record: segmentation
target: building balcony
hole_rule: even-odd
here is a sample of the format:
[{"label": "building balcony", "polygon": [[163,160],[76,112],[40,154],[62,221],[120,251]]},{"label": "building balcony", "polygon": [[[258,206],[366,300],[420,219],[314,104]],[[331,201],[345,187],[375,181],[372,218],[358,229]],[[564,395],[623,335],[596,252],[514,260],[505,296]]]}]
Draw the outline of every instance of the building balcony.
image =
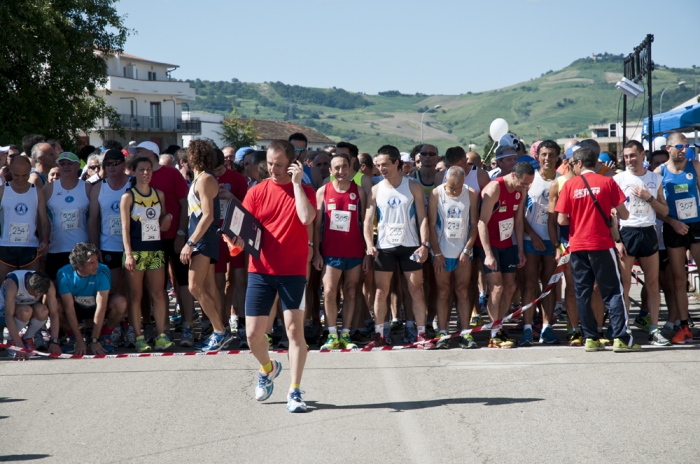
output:
[{"label": "building balcony", "polygon": [[180,99],[194,101],[196,93],[195,89],[190,87],[189,83],[185,82],[158,80],[153,81],[127,78],[116,76],[108,76],[108,80],[104,88],[113,92],[123,92],[136,93],[148,95],[174,96]]},{"label": "building balcony", "polygon": [[[174,132],[193,135],[201,135],[201,122],[199,119],[185,120],[178,118],[166,117],[135,116],[120,114],[121,128],[126,131],[163,132]],[[111,126],[107,119],[102,119],[98,124],[97,128],[107,130],[116,128]]]}]

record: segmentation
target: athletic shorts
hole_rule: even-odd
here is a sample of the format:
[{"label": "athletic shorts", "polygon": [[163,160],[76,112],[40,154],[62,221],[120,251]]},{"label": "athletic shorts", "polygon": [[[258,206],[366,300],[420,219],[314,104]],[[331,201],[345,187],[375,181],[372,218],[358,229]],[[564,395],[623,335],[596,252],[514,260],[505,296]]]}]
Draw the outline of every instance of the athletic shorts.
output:
[{"label": "athletic shorts", "polygon": [[422,270],[422,264],[411,260],[410,257],[419,247],[413,247],[397,246],[397,247],[378,250],[378,255],[375,259],[375,266],[373,270],[383,272],[394,272],[397,264],[402,272],[413,272]]},{"label": "athletic shorts", "polygon": [[636,258],[643,258],[652,256],[658,252],[658,235],[657,237],[655,226],[649,226],[647,227],[624,227],[620,229],[620,237],[622,242],[625,247],[628,256],[632,256]]},{"label": "athletic shorts", "polygon": [[[175,239],[162,239],[161,241],[163,248],[166,265],[169,261],[172,265],[177,283],[181,286],[188,287],[188,272],[189,270],[187,265],[182,263],[180,258],[180,254],[175,252],[174,245]],[[166,284],[167,286],[167,279],[165,279]]]},{"label": "athletic shorts", "polygon": [[124,253],[119,251],[107,251],[101,250],[102,257],[102,261],[110,270],[115,269],[121,268],[122,266],[123,257]]},{"label": "athletic shorts", "polygon": [[47,254],[46,259],[45,272],[47,273],[51,280],[55,281],[57,277],[57,273],[59,269],[66,265],[70,263],[69,258],[71,252],[66,252],[64,253],[51,253]]},{"label": "athletic shorts", "polygon": [[305,276],[282,276],[254,273],[249,273],[245,304],[245,315],[253,317],[262,316],[269,316],[273,304],[276,296],[278,293],[282,306],[283,310],[303,310],[305,303],[305,293],[307,280]]},{"label": "athletic shorts", "polygon": [[95,312],[96,312],[97,308],[86,308],[76,305],[74,305],[76,316],[77,321],[86,320],[93,320]]},{"label": "athletic shorts", "polygon": [[544,245],[547,248],[543,251],[536,250],[531,240],[524,240],[524,252],[529,254],[554,257],[555,255],[555,251],[550,240],[543,240]]},{"label": "athletic shorts", "polygon": [[568,247],[569,243],[570,226],[568,225],[559,225],[559,235],[560,243],[564,245],[564,247]]},{"label": "athletic shorts", "polygon": [[203,240],[196,243],[193,249],[192,254],[193,257],[201,254],[209,258],[211,264],[217,264],[219,257],[219,237],[214,241],[205,241]]},{"label": "athletic shorts", "polygon": [[[156,270],[165,267],[164,253],[161,249],[157,251],[134,251],[132,252],[135,262],[135,271],[143,271]],[[125,262],[126,254],[123,255],[123,265]]]},{"label": "athletic shorts", "polygon": [[215,273],[223,273],[227,272],[228,264],[231,263],[231,269],[237,269],[244,268],[246,263],[245,256],[245,252],[243,251],[234,257],[230,256],[229,248],[221,237],[219,244],[219,252],[218,259],[215,265]]},{"label": "athletic shorts", "polygon": [[493,247],[491,248],[497,263],[497,269],[493,270],[486,267],[485,262],[486,255],[483,247],[475,247],[474,249],[477,256],[481,259],[483,272],[485,274],[497,272],[504,273],[515,273],[517,268],[518,260],[518,246],[512,246],[507,248],[499,248]]},{"label": "athletic shorts", "polygon": [[676,233],[672,226],[666,223],[663,224],[663,237],[666,248],[684,248],[689,249],[692,244],[700,242],[700,222],[696,222],[685,224],[690,228],[686,235],[680,235]]},{"label": "athletic shorts", "polygon": [[18,268],[23,268],[33,263],[38,258],[37,247],[4,246],[0,247],[0,262],[1,262],[11,267]]},{"label": "athletic shorts", "polygon": [[[444,258],[446,264],[442,267],[448,272],[452,272],[458,267],[459,263],[459,258]],[[432,259],[434,262],[434,257]]]},{"label": "athletic shorts", "polygon": [[327,257],[323,257],[324,265],[332,267],[344,271],[350,270],[362,264],[364,258],[345,258]]},{"label": "athletic shorts", "polygon": [[666,268],[669,262],[669,260],[667,250],[663,249],[664,250],[659,250],[659,259],[660,271],[665,271]]}]

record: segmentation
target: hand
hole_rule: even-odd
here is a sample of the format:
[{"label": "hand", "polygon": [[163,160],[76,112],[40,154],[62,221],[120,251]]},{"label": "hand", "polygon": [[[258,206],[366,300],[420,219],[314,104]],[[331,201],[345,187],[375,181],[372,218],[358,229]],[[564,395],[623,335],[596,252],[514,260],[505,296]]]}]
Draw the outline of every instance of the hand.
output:
[{"label": "hand", "polygon": [[429,255],[428,248],[424,246],[420,246],[416,251],[419,255],[419,263],[423,264],[424,263],[425,263]]},{"label": "hand", "polygon": [[634,185],[632,186],[631,187],[631,191],[633,195],[642,199],[642,200],[647,201],[653,195],[644,187],[642,187]]},{"label": "hand", "polygon": [[519,251],[518,254],[519,264],[518,262],[517,268],[521,268],[525,266],[526,261],[526,257],[524,253],[525,252]]},{"label": "hand", "polygon": [[243,249],[245,247],[245,243],[243,239],[239,236],[235,236],[232,242],[235,247]]},{"label": "hand", "polygon": [[43,256],[47,254],[49,246],[48,242],[45,238],[44,240],[42,240],[37,250],[37,253],[39,256]]},{"label": "hand", "polygon": [[295,161],[289,165],[288,173],[292,178],[292,182],[295,184],[300,185],[303,177],[303,166],[299,161]]},{"label": "hand", "polygon": [[611,209],[610,213],[612,217],[616,218],[618,217],[618,213],[616,208],[611,208]]},{"label": "hand", "polygon": [[133,255],[134,254],[128,253],[126,256],[124,266],[128,271],[134,271],[135,269],[135,261]]},{"label": "hand", "polygon": [[689,228],[686,224],[682,222],[677,220],[673,220],[671,224],[675,232],[680,235],[684,235],[688,234]]},{"label": "hand", "polygon": [[77,355],[85,355],[87,351],[87,347],[85,343],[82,339],[78,338],[76,341],[76,346],[74,354]]},{"label": "hand", "polygon": [[620,260],[624,260],[627,255],[625,247],[623,243],[619,242],[620,243],[615,243],[615,247],[617,251],[618,256]]},{"label": "hand", "polygon": [[366,253],[369,256],[371,256],[375,258],[378,256],[378,251],[375,246],[370,246],[372,247],[367,248]]},{"label": "hand", "polygon": [[184,235],[177,235],[174,241],[174,251],[179,255],[186,241]]},{"label": "hand", "polygon": [[497,267],[497,263],[495,258],[493,254],[492,253],[490,254],[486,254],[486,256],[484,260],[484,265],[489,269],[496,271]]},{"label": "hand", "polygon": [[545,251],[546,247],[542,239],[537,234],[533,232],[530,236],[533,247],[538,251]]},{"label": "hand", "polygon": [[373,257],[369,255],[365,255],[362,266],[363,273],[365,274],[372,269],[373,263]]},{"label": "hand", "polygon": [[319,253],[314,253],[312,261],[312,264],[316,270],[320,271],[323,267],[323,259]]},{"label": "hand", "polygon": [[192,252],[193,251],[191,246],[186,244],[182,249],[180,255],[180,259],[183,264],[188,265],[190,264]]},{"label": "hand", "polygon": [[101,344],[99,342],[97,343],[91,343],[91,350],[94,355],[102,355],[106,354],[106,353]]},{"label": "hand", "polygon": [[[14,351],[15,359],[15,360],[20,361],[24,361],[29,359],[29,354],[24,352],[18,351]],[[9,341],[8,344],[17,347],[25,348],[24,347],[23,343],[18,346],[18,345],[13,342],[15,341]]]},{"label": "hand", "polygon": [[433,258],[433,264],[436,276],[437,275],[438,275],[445,270],[444,268],[445,264],[445,260],[444,256],[440,255],[435,255]]},{"label": "hand", "polygon": [[563,255],[563,251],[562,253],[561,247],[556,247],[555,250],[555,262],[556,260],[557,264]]},{"label": "hand", "polygon": [[470,261],[470,257],[466,254],[464,253],[460,253],[459,259],[458,262],[458,267],[464,267],[468,265]]},{"label": "hand", "polygon": [[170,227],[172,220],[172,215],[168,214],[163,218],[163,219],[160,224],[160,228],[161,232],[166,232]]},{"label": "hand", "polygon": [[62,351],[59,345],[55,343],[50,343],[49,346],[49,353],[55,355],[61,355],[62,353]]},{"label": "hand", "polygon": [[219,194],[220,201],[228,201],[232,199],[234,197],[233,194],[222,185],[219,185],[219,191],[218,196]]},{"label": "hand", "polygon": [[605,172],[607,173],[612,171],[613,173],[616,171],[617,167],[614,161],[610,161],[606,163],[602,163],[609,169]]}]

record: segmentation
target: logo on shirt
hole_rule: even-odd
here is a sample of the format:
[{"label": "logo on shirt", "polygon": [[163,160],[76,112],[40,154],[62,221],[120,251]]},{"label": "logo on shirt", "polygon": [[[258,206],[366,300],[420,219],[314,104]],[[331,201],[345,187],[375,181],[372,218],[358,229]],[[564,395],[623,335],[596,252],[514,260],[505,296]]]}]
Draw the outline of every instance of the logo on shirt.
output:
[{"label": "logo on shirt", "polygon": [[28,211],[29,209],[27,205],[23,203],[18,203],[15,207],[15,212],[19,215],[25,215]]},{"label": "logo on shirt", "polygon": [[120,204],[119,201],[116,201],[112,203],[111,207],[112,211],[117,212],[119,212],[120,208]]},{"label": "logo on shirt", "polygon": [[656,186],[655,182],[650,182],[646,184],[647,189],[651,190],[653,191],[657,189],[657,184]]},{"label": "logo on shirt", "polygon": [[[588,194],[588,189],[584,188],[582,189],[575,189],[573,195],[573,199],[577,199],[584,198],[589,195]],[[599,195],[600,193],[600,188],[598,187],[591,187],[591,190],[595,196]]]},{"label": "logo on shirt", "polygon": [[688,180],[692,180],[693,179],[693,175],[692,173],[688,173],[687,172],[686,177]]},{"label": "logo on shirt", "polygon": [[146,217],[149,219],[154,219],[156,216],[156,212],[154,208],[150,208],[150,207],[146,209]]},{"label": "logo on shirt", "polygon": [[74,197],[70,196],[68,196],[65,198],[65,202],[68,203],[72,203],[74,201]]},{"label": "logo on shirt", "polygon": [[356,198],[356,194],[354,193],[350,193],[349,197],[350,197],[351,200],[355,200]]},{"label": "logo on shirt", "polygon": [[401,204],[401,200],[400,198],[396,196],[393,196],[389,198],[387,202],[388,206],[392,208],[396,208],[400,206]]},{"label": "logo on shirt", "polygon": [[103,257],[106,263],[107,262],[111,262],[112,258],[113,257],[109,254],[105,254]]},{"label": "logo on shirt", "polygon": [[456,206],[457,205],[450,207],[447,211],[449,217],[454,218],[459,218],[463,210]]},{"label": "logo on shirt", "polygon": [[519,192],[518,193],[517,191],[515,196],[516,200],[519,200],[521,195]]}]

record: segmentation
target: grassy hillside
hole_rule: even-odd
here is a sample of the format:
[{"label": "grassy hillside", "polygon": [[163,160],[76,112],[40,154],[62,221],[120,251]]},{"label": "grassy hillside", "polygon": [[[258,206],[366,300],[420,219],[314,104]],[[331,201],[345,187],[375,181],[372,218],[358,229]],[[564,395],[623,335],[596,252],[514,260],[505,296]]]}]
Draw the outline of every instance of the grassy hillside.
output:
[{"label": "grassy hillside", "polygon": [[[460,95],[403,95],[396,91],[380,92],[379,96],[348,92],[342,89],[318,89],[268,82],[262,84],[242,83],[234,79],[230,82],[190,81],[197,90],[197,100],[191,109],[229,114],[234,103],[241,115],[259,119],[288,120],[314,128],[335,140],[353,141],[362,151],[375,152],[381,144],[392,143],[405,150],[420,142],[420,122],[422,111],[440,104],[441,108],[424,116],[424,141],[437,144],[442,153],[448,146],[475,144],[481,147],[488,142],[488,129],[492,120],[499,117],[506,119],[511,129],[529,144],[536,139],[538,125],[542,138],[556,139],[586,132],[589,124],[611,122],[622,119],[620,94],[613,86],[622,75],[622,56],[605,54],[597,57],[580,59],[560,71],[550,71],[535,79],[508,87],[480,93],[467,92]],[[668,86],[663,102],[665,111],[694,96],[695,79],[700,80],[700,69],[671,69],[658,65],[653,75],[653,109],[658,112],[661,91]],[[646,115],[647,101],[640,98],[629,103],[628,119],[633,122]],[[682,88],[676,85],[680,79],[688,84]]]}]

